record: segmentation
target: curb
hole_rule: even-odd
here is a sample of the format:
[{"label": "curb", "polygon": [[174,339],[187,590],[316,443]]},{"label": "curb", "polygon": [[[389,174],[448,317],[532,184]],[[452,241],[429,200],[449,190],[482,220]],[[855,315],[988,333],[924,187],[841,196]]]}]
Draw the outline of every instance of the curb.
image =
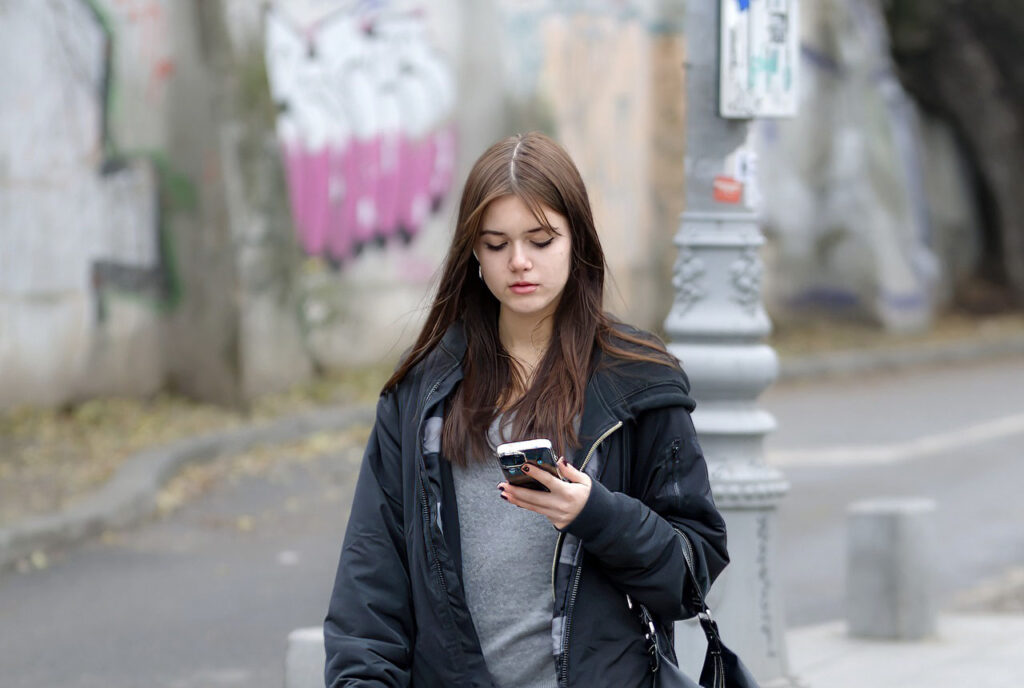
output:
[{"label": "curb", "polygon": [[155,513],[157,492],[186,465],[207,462],[222,456],[240,453],[260,444],[274,444],[296,440],[315,432],[344,429],[357,423],[373,423],[374,408],[345,406],[320,409],[265,423],[211,433],[140,452],[127,459],[105,485],[60,511],[28,519],[0,530],[0,572],[38,551],[45,551],[72,544],[94,536],[109,528],[124,528],[138,523]]},{"label": "curb", "polygon": [[929,365],[973,363],[1024,354],[1024,333],[1000,338],[927,343],[912,347],[896,347],[867,350],[850,350],[781,358],[778,382],[785,382],[869,374]]}]

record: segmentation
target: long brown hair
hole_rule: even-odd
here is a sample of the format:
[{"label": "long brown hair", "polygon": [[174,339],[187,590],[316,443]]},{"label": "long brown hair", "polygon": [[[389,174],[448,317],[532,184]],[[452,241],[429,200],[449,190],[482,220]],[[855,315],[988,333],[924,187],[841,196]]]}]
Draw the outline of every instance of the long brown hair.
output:
[{"label": "long brown hair", "polygon": [[[505,138],[492,146],[474,163],[463,189],[454,236],[445,261],[438,290],[424,326],[414,346],[384,387],[390,390],[437,345],[450,325],[462,320],[467,346],[463,362],[464,379],[451,399],[443,424],[442,451],[451,462],[463,465],[489,458],[485,432],[501,410],[514,412],[511,439],[549,438],[559,454],[579,444],[574,421],[582,415],[585,389],[597,347],[617,359],[645,360],[672,366],[679,365],[659,342],[622,332],[602,309],[606,265],[583,179],[566,151],[546,135],[533,132]],[[496,199],[513,193],[528,207],[541,225],[553,232],[543,212],[544,206],[567,218],[571,241],[570,274],[555,312],[550,342],[532,377],[535,382],[526,389],[522,372],[502,345],[498,333],[499,302],[477,276],[478,264],[472,253],[488,205]]]}]

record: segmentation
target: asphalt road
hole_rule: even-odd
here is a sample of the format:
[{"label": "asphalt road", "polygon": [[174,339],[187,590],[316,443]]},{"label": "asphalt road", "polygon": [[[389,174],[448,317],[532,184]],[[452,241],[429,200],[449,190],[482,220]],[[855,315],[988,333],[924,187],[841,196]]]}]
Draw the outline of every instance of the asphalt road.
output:
[{"label": "asphalt road", "polygon": [[769,463],[781,466],[792,488],[779,510],[780,559],[787,624],[791,627],[844,617],[845,519],[850,502],[881,497],[923,497],[936,500],[935,526],[939,553],[934,579],[944,604],[951,602],[956,594],[1024,562],[1024,385],[1024,360],[1007,360],[970,367],[922,370],[907,374],[878,375],[856,381],[782,386],[769,390],[761,401],[775,416],[780,428],[766,442]]},{"label": "asphalt road", "polygon": [[[357,449],[312,462],[288,462],[267,476],[224,481],[168,517],[76,547],[53,558],[44,570],[0,575],[0,686],[14,688],[59,685],[70,688],[201,687],[236,686],[278,688],[282,685],[285,638],[291,629],[321,623],[333,576],[359,454]],[[793,488],[780,509],[780,572],[790,626],[841,617],[845,508],[849,502],[867,497],[901,495],[933,497],[940,503],[936,518],[945,565],[936,572],[941,589],[949,595],[1024,561],[1024,506],[1019,498],[1024,479],[1024,428],[1017,420],[1024,412],[1024,361],[1006,361],[967,368],[892,374],[862,380],[806,383],[771,389],[762,400],[781,425],[768,444],[770,460],[783,466]]]},{"label": "asphalt road", "polygon": [[287,634],[293,629],[322,622],[335,569],[359,457],[346,452],[315,463],[291,463],[267,476],[226,482],[171,515],[128,532],[115,533],[60,554],[44,570],[0,576],[0,687],[33,688],[58,685],[73,688],[215,688],[223,686],[281,688]]}]

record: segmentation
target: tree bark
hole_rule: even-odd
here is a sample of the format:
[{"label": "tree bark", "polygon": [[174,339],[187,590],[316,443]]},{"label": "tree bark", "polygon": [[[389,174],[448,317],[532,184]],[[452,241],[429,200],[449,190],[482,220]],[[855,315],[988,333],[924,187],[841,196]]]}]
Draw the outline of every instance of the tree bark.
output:
[{"label": "tree bark", "polygon": [[948,122],[958,134],[977,183],[981,217],[985,219],[985,252],[982,265],[987,277],[1010,287],[1019,303],[1024,303],[1024,195],[1019,188],[1024,175],[1024,69],[1019,68],[1024,55],[1024,20],[1018,0],[882,0],[892,36],[892,51],[903,83],[925,109]]}]

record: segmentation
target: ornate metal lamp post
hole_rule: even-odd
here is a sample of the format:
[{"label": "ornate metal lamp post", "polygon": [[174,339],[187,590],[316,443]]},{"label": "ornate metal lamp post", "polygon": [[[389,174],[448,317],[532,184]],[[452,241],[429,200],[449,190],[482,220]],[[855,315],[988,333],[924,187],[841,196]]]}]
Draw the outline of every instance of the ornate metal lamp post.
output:
[{"label": "ornate metal lamp post", "polygon": [[[680,248],[674,274],[675,300],[665,324],[672,352],[683,362],[699,406],[693,417],[709,465],[715,499],[728,523],[731,564],[713,588],[710,599],[725,638],[765,686],[791,686],[785,642],[785,628],[775,563],[776,509],[789,488],[781,472],[764,464],[762,438],[776,426],[772,415],[756,407],[756,398],[777,378],[778,364],[774,350],[762,342],[771,326],[760,299],[762,263],[758,253],[763,241],[756,214],[744,208],[744,168],[753,160],[746,151],[749,123],[743,119],[726,119],[719,115],[719,3],[688,2],[686,12],[687,64],[686,103],[686,208],[674,243]],[[692,668],[702,655],[700,632],[683,623],[677,628],[681,660]],[[748,12],[756,1],[722,0]],[[795,0],[767,3],[792,9],[795,18]],[[730,29],[723,17],[724,37]]]}]

